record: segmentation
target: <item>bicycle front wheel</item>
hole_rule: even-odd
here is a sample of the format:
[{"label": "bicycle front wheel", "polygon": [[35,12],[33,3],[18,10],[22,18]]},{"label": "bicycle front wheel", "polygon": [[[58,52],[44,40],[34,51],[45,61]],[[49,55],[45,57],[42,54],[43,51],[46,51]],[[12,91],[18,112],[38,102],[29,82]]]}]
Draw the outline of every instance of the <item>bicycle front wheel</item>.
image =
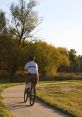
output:
[{"label": "bicycle front wheel", "polygon": [[24,101],[26,104],[28,97],[28,91],[26,89],[24,92]]}]

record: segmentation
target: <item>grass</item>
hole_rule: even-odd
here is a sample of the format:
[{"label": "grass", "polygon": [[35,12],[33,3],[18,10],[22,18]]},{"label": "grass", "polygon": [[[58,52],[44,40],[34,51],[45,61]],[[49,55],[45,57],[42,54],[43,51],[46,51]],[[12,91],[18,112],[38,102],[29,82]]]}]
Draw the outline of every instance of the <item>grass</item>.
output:
[{"label": "grass", "polygon": [[7,87],[18,85],[20,83],[0,83],[0,117],[13,117],[9,111],[4,105],[2,101],[2,99],[1,94],[4,88],[9,88]]},{"label": "grass", "polygon": [[[55,108],[59,109],[64,112],[69,114],[74,117],[82,117],[82,81],[70,81],[52,82],[46,81],[48,82],[42,82],[38,84],[37,91],[37,97],[45,102],[49,105],[50,105]],[[6,88],[12,86],[18,85],[18,82],[17,84],[15,83],[10,84],[12,83],[0,83],[0,117],[13,117],[9,111],[4,105],[2,101],[1,93],[5,87]]]},{"label": "grass", "polygon": [[60,82],[56,82],[50,83],[52,82],[48,83],[50,82],[45,83],[47,82],[43,83],[40,83],[37,88],[37,97],[45,102],[49,105],[51,105],[51,106],[61,110],[66,113],[70,114],[73,117],[82,117],[82,81],[64,81]]}]

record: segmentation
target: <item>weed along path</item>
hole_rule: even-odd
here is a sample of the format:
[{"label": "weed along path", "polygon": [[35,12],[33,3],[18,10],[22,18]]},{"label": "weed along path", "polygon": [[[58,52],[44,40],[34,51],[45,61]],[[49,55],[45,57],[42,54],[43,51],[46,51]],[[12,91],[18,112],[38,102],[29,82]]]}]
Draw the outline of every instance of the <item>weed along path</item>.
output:
[{"label": "weed along path", "polygon": [[59,111],[52,108],[48,106],[42,102],[36,99],[35,104],[33,106],[29,106],[27,101],[27,103],[24,103],[23,98],[24,86],[13,86],[15,87],[8,88],[4,90],[2,94],[3,100],[3,101],[5,105],[10,111],[14,117],[71,117],[69,116],[64,114]]}]

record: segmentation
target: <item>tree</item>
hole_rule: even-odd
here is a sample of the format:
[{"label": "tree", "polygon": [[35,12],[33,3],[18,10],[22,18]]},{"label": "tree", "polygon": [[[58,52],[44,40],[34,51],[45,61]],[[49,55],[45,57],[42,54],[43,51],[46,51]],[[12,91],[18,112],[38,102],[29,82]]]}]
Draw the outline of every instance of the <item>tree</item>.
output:
[{"label": "tree", "polygon": [[50,75],[50,76],[55,74],[57,70],[58,62],[59,57],[58,59],[59,56],[58,56],[56,48],[51,45],[48,45],[46,42],[38,41],[34,43],[32,42],[33,43],[29,44],[29,48],[25,50],[29,51],[28,52],[28,56],[33,55],[36,57],[36,60],[39,66],[39,73],[42,75]]},{"label": "tree", "polygon": [[77,51],[76,53],[75,49],[70,49],[69,54],[70,64],[71,62],[70,66],[70,70],[73,72],[79,71],[79,59],[77,55]]},{"label": "tree", "polygon": [[0,35],[3,33],[6,27],[6,22],[5,11],[4,13],[1,9],[0,11]]},{"label": "tree", "polygon": [[10,80],[12,80],[12,78],[16,72],[18,68],[19,64],[20,57],[19,53],[20,55],[20,50],[19,45],[18,45],[16,40],[12,38],[11,39],[11,35],[5,35],[4,37],[3,35],[1,39],[0,37],[0,70],[6,70],[10,75]]},{"label": "tree", "polygon": [[19,0],[19,4],[18,5],[14,5],[14,3],[12,4],[10,9],[11,11],[12,17],[12,21],[11,32],[18,38],[19,42],[20,45],[23,41],[24,44],[25,39],[28,37],[32,37],[31,32],[36,28],[39,23],[38,16],[37,17],[37,12],[33,11],[33,9],[36,5],[36,1],[32,0],[31,0],[27,3],[23,0]]},{"label": "tree", "polygon": [[82,55],[80,55],[78,56],[79,66],[79,72],[82,72]]},{"label": "tree", "polygon": [[68,71],[68,66],[69,68],[70,62],[68,52],[69,51],[65,48],[59,47],[57,48],[59,55],[59,63],[58,70],[56,71],[60,72],[64,72]]}]

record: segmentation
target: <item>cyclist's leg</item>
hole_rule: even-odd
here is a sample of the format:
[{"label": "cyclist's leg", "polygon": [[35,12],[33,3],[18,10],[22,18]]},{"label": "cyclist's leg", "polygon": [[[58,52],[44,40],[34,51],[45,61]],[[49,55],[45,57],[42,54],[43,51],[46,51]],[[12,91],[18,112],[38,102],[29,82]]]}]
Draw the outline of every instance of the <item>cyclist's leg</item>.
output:
[{"label": "cyclist's leg", "polygon": [[30,100],[30,104],[33,105],[35,101],[36,91],[36,85],[37,81],[35,76],[34,73],[31,77],[32,86],[31,89],[31,95]]},{"label": "cyclist's leg", "polygon": [[26,91],[28,87],[28,83],[30,82],[30,78],[28,74],[27,74],[25,78],[25,91]]},{"label": "cyclist's leg", "polygon": [[34,87],[36,87],[37,81],[37,79],[36,74],[32,74],[30,80],[31,78],[31,81]]}]

